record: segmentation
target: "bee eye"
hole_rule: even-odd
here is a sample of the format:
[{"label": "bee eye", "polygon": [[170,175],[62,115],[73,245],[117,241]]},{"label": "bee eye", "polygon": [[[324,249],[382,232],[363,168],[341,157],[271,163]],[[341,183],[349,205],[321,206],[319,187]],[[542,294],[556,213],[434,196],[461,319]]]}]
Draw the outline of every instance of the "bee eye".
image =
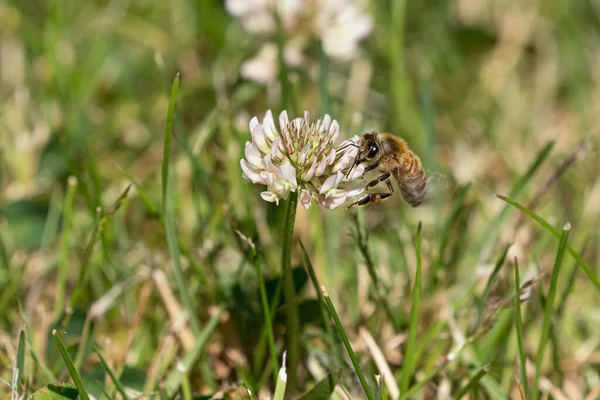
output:
[{"label": "bee eye", "polygon": [[367,154],[366,157],[370,159],[376,156],[378,152],[378,148],[377,145],[373,144],[374,145],[371,145]]}]

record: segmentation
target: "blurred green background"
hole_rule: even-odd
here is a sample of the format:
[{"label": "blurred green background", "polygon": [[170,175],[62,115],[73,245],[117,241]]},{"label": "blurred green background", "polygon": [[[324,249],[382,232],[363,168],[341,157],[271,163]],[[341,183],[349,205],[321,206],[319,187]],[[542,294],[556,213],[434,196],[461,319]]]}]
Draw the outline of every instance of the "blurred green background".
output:
[{"label": "blurred green background", "polygon": [[[286,109],[291,116],[329,114],[341,124],[342,139],[371,130],[393,132],[405,138],[429,170],[444,173],[448,188],[415,210],[396,195],[384,203],[355,210],[297,209],[292,258],[300,303],[302,353],[294,395],[310,388],[330,371],[336,371],[336,398],[365,398],[340,341],[328,348],[323,320],[297,238],[303,241],[321,284],[326,285],[373,391],[381,368],[359,327],[369,331],[398,382],[402,373],[416,267],[415,237],[419,220],[423,225],[422,290],[414,373],[410,380],[414,398],[445,398],[471,383],[464,398],[519,398],[521,362],[514,312],[514,257],[519,257],[521,281],[530,283],[521,308],[528,381],[534,381],[536,365],[541,370],[540,391],[554,398],[600,398],[600,297],[598,288],[567,253],[557,278],[556,301],[546,308],[559,240],[527,216],[493,196],[501,192],[533,210],[559,231],[567,221],[572,225],[569,242],[597,277],[600,272],[600,165],[598,161],[600,99],[600,3],[593,1],[497,0],[332,2],[328,7],[341,12],[352,4],[373,24],[352,54],[341,58],[328,54],[323,29],[315,28],[322,2],[296,3],[307,10],[289,30],[285,18],[269,32],[252,32],[232,10],[235,4],[209,0],[139,1],[0,0],[0,378],[13,383],[21,328],[26,330],[25,370],[15,391],[29,394],[50,384],[72,381],[51,332],[57,328],[89,392],[97,398],[120,397],[93,347],[97,346],[129,394],[173,396],[188,385],[194,396],[208,395],[243,382],[262,398],[274,388],[256,274],[247,246],[236,230],[255,242],[270,304],[282,304],[280,257],[285,203],[278,207],[260,199],[261,187],[243,182],[240,166],[250,118]],[[289,63],[269,82],[255,82],[239,73],[266,42],[285,46],[301,37],[302,63]],[[170,195],[173,200],[177,242],[168,250],[161,196],[161,166],[169,95],[176,73],[181,73],[170,151]],[[285,344],[285,307],[274,313],[275,338],[280,356]],[[537,360],[544,316],[551,322],[544,359]],[[342,20],[339,35],[349,35],[356,26]],[[266,1],[245,1],[250,11],[265,7]],[[178,360],[192,360],[184,373],[177,369]],[[12,393],[10,385],[0,385],[0,395]],[[485,376],[472,379],[485,366]]]}]

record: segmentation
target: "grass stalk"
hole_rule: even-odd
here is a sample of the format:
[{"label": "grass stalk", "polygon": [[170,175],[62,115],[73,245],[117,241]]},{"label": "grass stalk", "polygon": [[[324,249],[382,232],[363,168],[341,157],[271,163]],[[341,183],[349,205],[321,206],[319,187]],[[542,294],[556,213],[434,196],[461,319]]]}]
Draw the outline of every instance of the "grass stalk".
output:
[{"label": "grass stalk", "polygon": [[72,235],[72,226],[75,196],[77,189],[78,180],[74,176],[70,176],[67,181],[67,191],[64,202],[63,211],[64,219],[61,236],[60,259],[56,289],[56,294],[54,308],[54,319],[57,320],[60,316],[64,309],[66,280],[69,268],[69,258]]},{"label": "grass stalk", "polygon": [[[302,242],[300,240],[300,245],[302,250],[306,267],[311,281],[319,299],[320,309],[327,336],[331,346],[337,350],[338,349],[331,325],[327,316],[328,311],[322,294],[318,280],[311,261],[305,248]],[[341,361],[341,354],[336,350],[336,355],[339,355]]]},{"label": "grass stalk", "polygon": [[55,329],[51,332],[54,337],[60,353],[66,365],[70,375],[79,393],[79,396],[84,400],[91,400],[84,386],[80,376],[78,372],[73,363],[73,362],[58,333]]},{"label": "grass stalk", "polygon": [[281,368],[278,370],[276,384],[275,391],[273,399],[276,400],[284,400],[285,393],[287,382],[288,377],[286,371],[286,352],[284,351],[283,355],[282,364]]},{"label": "grass stalk", "polygon": [[463,388],[456,394],[455,399],[458,400],[460,399],[471,390],[476,387],[479,382],[487,373],[489,369],[489,366],[484,366],[477,371]]},{"label": "grass stalk", "polygon": [[[518,209],[533,219],[545,229],[557,238],[561,239],[561,234],[545,220],[537,214],[515,201],[514,201],[507,197],[496,193],[496,197],[503,201],[504,201]],[[575,260],[595,286],[598,291],[600,291],[600,281],[593,270],[573,248],[567,242],[566,249]]]},{"label": "grass stalk", "polygon": [[25,348],[26,344],[25,335],[25,331],[21,330],[19,337],[18,347],[17,351],[17,355],[14,366],[12,380],[11,384],[12,388],[12,400],[17,400],[21,398],[19,390],[20,390],[24,374],[25,356]]},{"label": "grass stalk", "polygon": [[274,382],[277,382],[277,372],[279,369],[272,324],[272,316],[269,304],[260,262],[254,243],[249,243],[250,250],[250,254],[255,267],[259,284],[259,288],[261,300],[261,304],[263,311],[264,320],[266,328],[266,334],[270,352],[270,356],[273,369]]},{"label": "grass stalk", "polygon": [[553,306],[556,295],[558,279],[559,274],[567,245],[568,238],[571,227],[568,222],[564,227],[560,237],[560,240],[554,265],[552,271],[551,281],[549,291],[546,300],[542,329],[536,360],[536,365],[534,379],[531,386],[531,400],[537,400],[539,397],[539,381],[541,376],[541,372],[545,348],[549,337],[553,313]]},{"label": "grass stalk", "polygon": [[166,126],[164,140],[162,170],[162,195],[164,222],[168,247],[174,266],[176,284],[184,306],[188,314],[190,326],[196,336],[200,335],[200,325],[193,305],[188,293],[185,279],[182,267],[180,261],[180,250],[176,232],[173,200],[169,177],[170,143],[172,135],[173,118],[179,82],[179,74],[177,74],[173,83],[166,119]]},{"label": "grass stalk", "polygon": [[359,364],[346,333],[328,293],[325,287],[321,285],[321,290],[330,314],[334,321],[353,365],[357,375],[364,390],[368,400],[376,400],[365,378],[362,370]]},{"label": "grass stalk", "polygon": [[515,323],[517,338],[519,357],[520,358],[521,384],[524,392],[527,393],[526,357],[524,343],[521,309],[521,303],[520,299],[521,291],[520,276],[518,259],[515,257],[514,261],[515,275],[515,285],[516,295],[514,300],[515,308]]},{"label": "grass stalk", "polygon": [[422,275],[422,225],[419,221],[417,232],[416,241],[416,267],[415,280],[412,295],[412,301],[411,312],[409,322],[409,330],[403,366],[400,383],[400,392],[403,393],[407,391],[416,366],[417,342],[416,344],[419,321],[419,314],[421,297]]},{"label": "grass stalk", "polygon": [[124,400],[128,400],[129,399],[123,387],[118,378],[112,369],[108,364],[106,360],[100,351],[96,346],[95,351],[98,356],[105,371],[107,372],[116,388],[119,392]]}]

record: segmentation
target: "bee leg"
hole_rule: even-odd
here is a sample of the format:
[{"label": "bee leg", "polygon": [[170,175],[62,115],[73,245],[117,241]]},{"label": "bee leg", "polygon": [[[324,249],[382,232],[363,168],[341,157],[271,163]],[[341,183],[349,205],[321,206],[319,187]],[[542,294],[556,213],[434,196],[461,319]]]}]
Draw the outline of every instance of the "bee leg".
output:
[{"label": "bee leg", "polygon": [[[367,190],[374,187],[380,183],[380,182],[387,181],[390,177],[390,173],[385,173],[381,175],[378,178],[371,181],[366,185],[366,188]],[[391,186],[388,182],[388,187],[390,187]],[[393,193],[393,188],[391,190]]]},{"label": "bee leg", "polygon": [[366,189],[370,188],[376,185],[382,181],[385,181],[388,187],[389,192],[379,193],[369,193],[362,195],[358,200],[346,207],[349,209],[356,205],[363,206],[371,203],[375,204],[379,203],[392,195],[394,191],[391,181],[389,180],[390,174],[388,173],[384,174],[377,179],[372,181],[367,184]]}]

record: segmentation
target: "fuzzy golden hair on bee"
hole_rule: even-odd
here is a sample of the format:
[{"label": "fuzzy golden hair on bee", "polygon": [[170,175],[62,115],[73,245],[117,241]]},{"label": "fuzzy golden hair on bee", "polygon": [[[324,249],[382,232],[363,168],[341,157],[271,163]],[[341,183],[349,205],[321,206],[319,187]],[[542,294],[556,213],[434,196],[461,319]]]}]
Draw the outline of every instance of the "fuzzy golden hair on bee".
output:
[{"label": "fuzzy golden hair on bee", "polygon": [[359,150],[354,165],[364,164],[366,172],[375,170],[380,173],[379,177],[367,183],[366,190],[370,189],[385,181],[389,192],[373,193],[366,193],[348,207],[350,208],[356,205],[361,206],[374,203],[378,203],[389,197],[395,192],[390,178],[393,177],[396,181],[402,197],[413,207],[419,206],[425,199],[428,193],[428,181],[420,159],[409,147],[405,140],[391,133],[366,132],[361,138],[358,144]]}]

